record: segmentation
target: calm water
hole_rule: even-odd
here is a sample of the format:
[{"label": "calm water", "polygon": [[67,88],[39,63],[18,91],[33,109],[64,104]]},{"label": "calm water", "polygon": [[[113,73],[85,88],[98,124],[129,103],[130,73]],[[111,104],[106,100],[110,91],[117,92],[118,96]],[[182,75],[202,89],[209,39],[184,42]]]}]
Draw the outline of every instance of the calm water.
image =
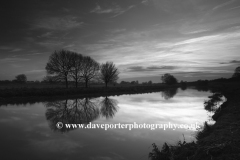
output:
[{"label": "calm water", "polygon": [[2,160],[19,159],[50,160],[54,159],[65,160],[133,160],[148,160],[148,154],[151,150],[151,144],[155,143],[161,147],[164,141],[174,145],[178,140],[183,140],[183,133],[187,141],[194,141],[194,131],[183,129],[169,129],[165,130],[161,129],[152,130],[148,129],[132,129],[131,131],[127,129],[109,129],[106,131],[103,129],[69,129],[63,128],[59,130],[56,127],[56,123],[60,121],[66,123],[81,123],[85,124],[91,122],[97,124],[112,124],[117,123],[130,124],[135,122],[139,124],[147,123],[150,124],[161,124],[166,123],[189,124],[198,122],[200,124],[209,119],[209,116],[203,107],[203,103],[211,93],[207,92],[200,92],[196,90],[190,89],[183,91],[178,88],[178,91],[173,89],[169,91],[146,94],[127,95],[107,97],[102,97],[91,99],[86,98],[82,99],[64,100],[52,102],[48,102],[22,105],[9,105],[0,107],[0,124],[1,128],[0,135],[0,155]]}]

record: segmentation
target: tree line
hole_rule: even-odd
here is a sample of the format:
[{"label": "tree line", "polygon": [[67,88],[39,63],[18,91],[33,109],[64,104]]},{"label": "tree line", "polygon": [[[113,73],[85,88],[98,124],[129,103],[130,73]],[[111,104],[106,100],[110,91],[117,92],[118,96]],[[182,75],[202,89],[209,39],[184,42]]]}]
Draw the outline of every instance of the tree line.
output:
[{"label": "tree line", "polygon": [[54,81],[65,81],[66,88],[68,88],[68,83],[71,79],[75,82],[75,86],[77,89],[79,81],[80,82],[84,82],[85,83],[85,87],[88,87],[90,81],[95,80],[100,80],[105,83],[106,88],[108,84],[112,82],[116,82],[119,77],[118,76],[120,73],[118,69],[113,62],[108,62],[101,64],[100,64],[89,56],[84,56],[81,54],[74,52],[66,50],[58,50],[60,51],[55,51],[50,55],[49,59],[45,68],[49,77],[50,75],[51,77]]},{"label": "tree line", "polygon": [[[42,82],[48,82],[65,81],[67,89],[69,81],[75,81],[75,87],[78,88],[78,82],[85,83],[85,87],[88,87],[89,82],[93,80],[104,82],[106,87],[110,83],[116,84],[119,77],[118,76],[120,73],[117,67],[112,62],[108,62],[100,64],[90,57],[88,56],[84,56],[78,53],[66,50],[61,50],[57,51],[54,51],[54,53],[50,55],[49,59],[45,68],[47,71],[47,75]],[[216,82],[239,81],[240,75],[240,66],[234,70],[234,73],[230,79],[223,78],[212,80],[210,81]],[[172,75],[167,73],[160,77],[161,81],[166,84],[170,85],[177,84],[178,80]],[[27,78],[25,74],[18,74],[13,81],[8,80],[0,81],[0,84],[7,83],[15,82],[22,83],[27,83]],[[139,84],[138,81],[127,82],[125,81],[121,81],[120,84]],[[204,80],[198,80],[198,85],[206,85],[208,82],[208,80],[202,81]],[[152,80],[148,82],[142,82],[142,84],[152,84]],[[179,83],[184,85],[187,83],[182,81]],[[39,81],[35,81],[36,82],[40,83]]]}]

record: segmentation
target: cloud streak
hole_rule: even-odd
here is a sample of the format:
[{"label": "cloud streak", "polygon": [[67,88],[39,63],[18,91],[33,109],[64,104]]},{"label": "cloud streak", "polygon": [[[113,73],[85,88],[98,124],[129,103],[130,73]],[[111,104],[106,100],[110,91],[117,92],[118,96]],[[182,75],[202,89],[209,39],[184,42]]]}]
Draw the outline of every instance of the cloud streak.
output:
[{"label": "cloud streak", "polygon": [[229,1],[228,1],[219,5],[218,5],[211,10],[216,10],[220,8],[222,8],[235,2],[235,0],[231,0]]},{"label": "cloud streak", "polygon": [[12,51],[9,52],[18,52],[24,50],[20,48],[15,48],[17,49],[13,49]]},{"label": "cloud streak", "polygon": [[90,11],[90,13],[103,14],[108,14],[112,13],[110,14],[116,14],[110,18],[113,18],[125,13],[127,11],[134,7],[134,5],[132,5],[128,7],[125,9],[122,8],[118,5],[114,5],[109,7],[103,8],[98,4],[97,4],[95,8]]},{"label": "cloud streak", "polygon": [[[76,28],[82,27],[85,23],[83,22],[79,22],[77,21],[77,17],[73,16],[67,16],[63,17],[45,17],[40,19],[34,24],[35,28],[41,28],[49,30],[70,30]],[[42,35],[42,37],[50,36],[50,32],[45,33],[47,34]]]},{"label": "cloud streak", "polygon": [[23,54],[15,55],[11,56],[12,58],[24,56],[29,56],[40,55],[44,53],[31,53],[29,54]]},{"label": "cloud streak", "polygon": [[0,59],[0,63],[10,63],[17,62],[28,61],[31,59],[23,58],[2,58],[4,59]]},{"label": "cloud streak", "polygon": [[[199,74],[202,73],[217,73],[221,74],[230,73],[229,68],[223,69],[220,63],[225,59],[233,62],[230,64],[235,64],[239,61],[231,61],[239,57],[237,46],[240,39],[240,31],[238,27],[234,29],[224,31],[226,32],[207,34],[209,35],[200,35],[189,37],[191,38],[185,37],[180,39],[171,39],[171,41],[162,40],[161,37],[156,39],[151,37],[157,32],[155,30],[135,32],[126,32],[114,35],[102,41],[105,44],[98,44],[95,48],[90,45],[89,46],[90,55],[100,61],[104,60],[109,61],[113,60],[117,64],[121,71],[121,76],[125,78],[129,78],[132,76],[138,77],[147,76],[154,76],[168,72],[169,73],[180,73],[183,69],[185,74],[195,72]],[[139,38],[144,33],[145,33],[144,38]],[[225,54],[230,52],[232,54]]]},{"label": "cloud streak", "polygon": [[30,70],[25,72],[25,73],[30,74],[34,74],[39,73],[46,72],[46,70],[38,69],[34,69],[36,70]]}]

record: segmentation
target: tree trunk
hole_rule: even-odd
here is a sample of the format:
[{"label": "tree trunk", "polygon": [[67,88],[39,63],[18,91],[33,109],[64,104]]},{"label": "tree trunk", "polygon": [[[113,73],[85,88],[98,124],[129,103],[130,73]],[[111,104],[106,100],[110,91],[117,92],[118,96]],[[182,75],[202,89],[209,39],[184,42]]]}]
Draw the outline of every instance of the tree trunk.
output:
[{"label": "tree trunk", "polygon": [[105,86],[107,89],[107,83],[105,81]]},{"label": "tree trunk", "polygon": [[65,80],[66,84],[66,88],[68,88],[68,80],[66,76]]},{"label": "tree trunk", "polygon": [[86,79],[85,83],[85,87],[88,88],[88,81]]},{"label": "tree trunk", "polygon": [[78,88],[78,82],[76,78],[75,83],[76,88]]}]

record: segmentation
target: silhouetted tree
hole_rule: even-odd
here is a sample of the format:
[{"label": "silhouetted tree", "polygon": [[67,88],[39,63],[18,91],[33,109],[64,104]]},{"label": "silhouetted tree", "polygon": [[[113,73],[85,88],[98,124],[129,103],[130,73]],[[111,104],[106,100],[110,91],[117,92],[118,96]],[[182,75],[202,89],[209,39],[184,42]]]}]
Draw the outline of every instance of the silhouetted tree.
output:
[{"label": "silhouetted tree", "polygon": [[235,77],[240,77],[240,66],[236,68],[234,73],[232,77],[234,78]]},{"label": "silhouetted tree", "polygon": [[83,56],[82,63],[82,72],[81,70],[80,75],[81,79],[85,82],[85,87],[88,87],[88,84],[92,79],[97,78],[99,71],[100,66],[98,62],[95,61],[95,60],[88,56],[84,57]]},{"label": "silhouetted tree", "polygon": [[130,84],[136,84],[136,82],[135,81],[131,81]]},{"label": "silhouetted tree", "polygon": [[106,63],[101,65],[100,74],[100,79],[104,82],[106,87],[107,87],[108,83],[112,82],[116,82],[119,77],[118,78],[119,72],[117,67],[116,69],[116,66],[112,63],[114,62],[106,62]]},{"label": "silhouetted tree", "polygon": [[197,83],[197,85],[202,86],[207,86],[208,84],[208,80],[198,80]]},{"label": "silhouetted tree", "polygon": [[119,83],[124,85],[125,84],[132,84],[130,82],[122,81]]},{"label": "silhouetted tree", "polygon": [[44,77],[42,81],[42,82],[47,83],[52,83],[56,82],[56,78],[53,76],[48,75]]},{"label": "silhouetted tree", "polygon": [[61,50],[59,51],[55,51],[51,56],[50,54],[49,60],[45,68],[46,69],[48,74],[53,75],[54,75],[57,80],[64,80],[66,84],[66,88],[68,88],[68,81],[72,67],[74,56],[73,52],[65,50]]},{"label": "silhouetted tree", "polygon": [[177,79],[172,75],[167,73],[165,74],[161,77],[162,82],[168,84],[169,85],[176,84],[177,83]]},{"label": "silhouetted tree", "polygon": [[100,109],[102,116],[106,117],[107,119],[109,118],[113,118],[113,117],[117,111],[117,104],[118,102],[116,100],[108,98],[109,97],[105,97],[100,103],[100,105],[101,109]]},{"label": "silhouetted tree", "polygon": [[83,70],[83,56],[81,54],[73,53],[73,57],[74,57],[73,59],[71,73],[70,71],[70,76],[72,77],[75,82],[75,86],[76,88],[78,87],[78,83],[81,79],[81,73]]},{"label": "silhouetted tree", "polygon": [[15,77],[15,81],[21,83],[26,83],[27,82],[27,78],[25,74],[20,74]]}]

